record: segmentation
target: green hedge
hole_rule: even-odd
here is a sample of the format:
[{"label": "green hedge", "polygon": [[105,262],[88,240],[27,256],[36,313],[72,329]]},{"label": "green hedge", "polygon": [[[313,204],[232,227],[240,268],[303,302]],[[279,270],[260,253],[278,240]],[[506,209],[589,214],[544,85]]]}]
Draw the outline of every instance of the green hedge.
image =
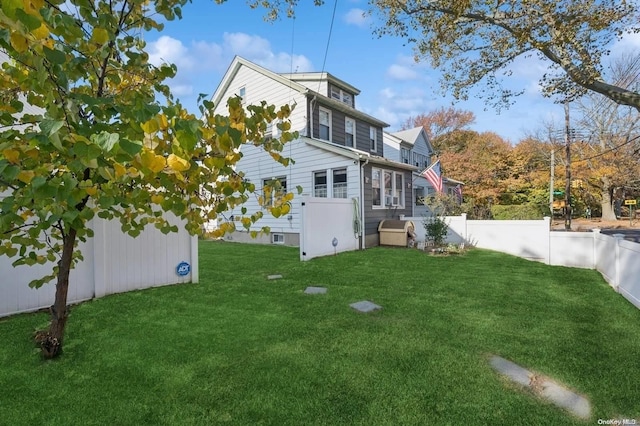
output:
[{"label": "green hedge", "polygon": [[542,219],[544,215],[540,208],[537,206],[529,204],[524,204],[522,205],[493,205],[491,208],[492,217],[496,220],[523,220]]}]

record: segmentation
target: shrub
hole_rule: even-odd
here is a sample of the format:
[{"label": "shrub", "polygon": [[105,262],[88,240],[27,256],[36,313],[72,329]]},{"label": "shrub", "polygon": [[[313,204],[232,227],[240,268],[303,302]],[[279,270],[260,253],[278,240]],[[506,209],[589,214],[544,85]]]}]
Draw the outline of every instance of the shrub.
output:
[{"label": "shrub", "polygon": [[524,220],[541,219],[543,215],[539,207],[531,204],[525,204],[521,205],[495,205],[491,207],[492,217],[497,220]]},{"label": "shrub", "polygon": [[423,224],[427,235],[427,240],[433,241],[434,245],[438,246],[443,244],[448,232],[448,225],[444,219],[440,216],[435,215],[437,216],[427,217],[423,220]]}]

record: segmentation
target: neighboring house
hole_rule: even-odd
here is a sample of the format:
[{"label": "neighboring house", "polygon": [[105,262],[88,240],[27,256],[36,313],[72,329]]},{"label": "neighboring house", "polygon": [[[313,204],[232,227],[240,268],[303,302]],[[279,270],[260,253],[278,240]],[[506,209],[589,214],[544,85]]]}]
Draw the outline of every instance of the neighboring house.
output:
[{"label": "neighboring house", "polygon": [[[245,105],[257,104],[262,101],[279,106],[285,104],[296,105],[290,117],[292,130],[299,131],[299,138],[286,145],[283,154],[295,161],[287,168],[277,163],[261,149],[248,145],[242,147],[243,156],[236,168],[244,174],[245,178],[255,184],[257,192],[270,180],[279,180],[283,190],[296,193],[296,187],[303,187],[302,195],[321,198],[341,198],[352,199],[354,203],[354,222],[360,225],[354,232],[360,239],[360,247],[366,247],[379,244],[378,225],[381,220],[412,214],[413,196],[411,192],[412,172],[416,170],[415,166],[383,158],[383,130],[388,124],[356,109],[358,89],[326,72],[278,74],[240,57],[235,57],[212,98],[216,114],[227,114],[226,100],[235,95],[241,96]],[[271,234],[253,241],[299,245],[300,221],[300,202],[294,199],[291,210],[285,217],[274,218],[267,214],[252,229],[258,230],[264,226],[270,226]],[[228,238],[241,241],[252,241],[246,231],[237,231]],[[261,208],[257,199],[251,199],[244,205],[250,213]],[[224,213],[226,221],[239,218],[240,209]],[[277,129],[274,125],[271,130],[273,136],[277,136]]]},{"label": "neighboring house", "polygon": [[[425,198],[435,194],[435,190],[431,184],[420,173],[431,165],[431,159],[435,152],[423,127],[422,126],[413,128],[392,133],[385,132],[383,137],[384,147],[384,156],[391,160],[413,165],[417,168],[412,177],[413,209],[412,216],[414,217],[432,214],[430,210],[425,203]],[[443,193],[451,195],[455,195],[455,188],[459,185],[464,185],[463,183],[443,176]]]}]

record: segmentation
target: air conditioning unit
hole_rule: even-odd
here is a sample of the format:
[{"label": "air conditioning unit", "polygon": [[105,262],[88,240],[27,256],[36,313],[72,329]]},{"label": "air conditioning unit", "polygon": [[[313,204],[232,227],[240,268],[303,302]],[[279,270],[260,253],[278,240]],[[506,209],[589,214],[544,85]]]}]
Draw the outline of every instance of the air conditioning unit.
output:
[{"label": "air conditioning unit", "polygon": [[392,197],[390,196],[385,196],[385,206],[387,206],[391,205],[392,201]]},{"label": "air conditioning unit", "polygon": [[397,206],[400,205],[399,201],[399,197],[394,196],[393,198],[392,196],[392,204],[393,206]]}]

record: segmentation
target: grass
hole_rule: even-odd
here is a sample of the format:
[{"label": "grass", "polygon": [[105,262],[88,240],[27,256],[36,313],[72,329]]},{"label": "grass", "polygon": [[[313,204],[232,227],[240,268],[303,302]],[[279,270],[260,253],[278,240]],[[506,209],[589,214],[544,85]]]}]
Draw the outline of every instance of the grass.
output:
[{"label": "grass", "polygon": [[[64,355],[51,363],[41,360],[30,339],[31,332],[48,321],[44,313],[19,315],[0,321],[0,425],[58,424],[71,425],[213,425],[342,425],[507,424],[511,425],[592,424],[601,419],[640,417],[640,311],[609,288],[596,271],[548,266],[485,250],[473,250],[461,256],[432,257],[413,249],[376,248],[299,262],[297,248],[200,242],[200,283],[166,287],[106,297],[74,307],[68,325]],[[591,400],[594,415],[585,423],[497,376],[488,365],[489,354],[497,354],[563,383]],[[385,309],[371,314],[359,314],[347,306],[358,300],[371,300]],[[327,295],[305,295],[302,290],[309,285],[329,287]],[[283,280],[267,281],[266,275],[283,274]]]}]

